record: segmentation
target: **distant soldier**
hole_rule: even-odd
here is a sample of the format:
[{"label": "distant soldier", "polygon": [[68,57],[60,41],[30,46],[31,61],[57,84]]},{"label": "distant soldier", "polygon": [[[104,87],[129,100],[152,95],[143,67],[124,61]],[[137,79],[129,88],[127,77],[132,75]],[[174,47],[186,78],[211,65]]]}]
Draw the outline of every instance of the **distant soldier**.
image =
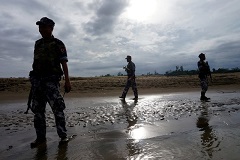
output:
[{"label": "distant soldier", "polygon": [[132,87],[133,93],[134,91],[134,96],[135,96],[134,100],[137,100],[138,98],[138,92],[136,83],[135,78],[135,67],[136,69],[134,62],[133,64],[131,56],[128,55],[125,59],[126,59],[128,63],[126,67],[125,65],[123,68],[123,70],[124,68],[127,73],[128,78],[124,89],[121,96],[119,98],[125,99],[125,98],[130,87]]},{"label": "distant soldier", "polygon": [[65,92],[70,92],[71,86],[68,72],[68,68],[67,61],[68,63],[67,52],[64,43],[60,40],[54,37],[52,34],[55,25],[54,21],[46,17],[44,17],[35,23],[39,26],[39,31],[42,37],[42,38],[36,41],[34,49],[33,70],[30,79],[31,79],[33,94],[31,101],[31,109],[34,114],[34,125],[36,132],[37,137],[35,141],[31,143],[31,147],[35,147],[42,143],[46,143],[46,120],[45,113],[46,103],[50,103],[49,104],[54,114],[58,136],[61,138],[61,142],[66,142],[68,141],[65,124],[66,125],[64,112],[63,111],[65,108],[65,104],[62,96],[60,93],[60,84],[59,82],[64,73],[65,83]]},{"label": "distant soldier", "polygon": [[200,100],[207,101],[211,98],[206,97],[205,95],[208,89],[208,75],[210,76],[211,80],[212,80],[210,68],[207,61],[205,62],[206,59],[205,54],[201,53],[200,55],[199,53],[199,57],[200,59],[197,64],[198,65],[199,75],[200,82],[201,86],[201,95]]}]

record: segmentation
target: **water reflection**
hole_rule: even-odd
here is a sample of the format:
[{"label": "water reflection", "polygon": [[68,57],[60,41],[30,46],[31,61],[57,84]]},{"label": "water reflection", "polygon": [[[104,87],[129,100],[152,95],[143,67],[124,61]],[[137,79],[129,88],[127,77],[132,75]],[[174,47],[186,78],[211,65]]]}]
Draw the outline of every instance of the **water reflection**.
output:
[{"label": "water reflection", "polygon": [[196,124],[199,129],[200,127],[200,131],[202,131],[201,138],[201,143],[203,151],[204,152],[206,153],[209,158],[212,158],[213,156],[214,150],[215,152],[218,148],[221,142],[222,141],[219,141],[217,136],[214,130],[213,131],[213,127],[209,125],[210,116],[209,115],[208,110],[209,106],[208,103],[203,102],[201,105],[202,109],[201,113],[197,120]]},{"label": "water reflection", "polygon": [[142,153],[142,149],[140,148],[142,148],[138,142],[137,142],[133,139],[128,139],[127,146],[126,145],[128,152],[128,156],[132,156],[141,154]]},{"label": "water reflection", "polygon": [[126,118],[127,123],[128,121],[127,131],[128,133],[134,128],[137,123],[137,120],[138,118],[134,111],[134,107],[137,105],[137,101],[132,102],[134,103],[128,104],[125,100],[121,100],[122,106],[124,110]]},{"label": "water reflection", "polygon": [[67,160],[68,159],[67,154],[68,147],[68,143],[63,143],[65,144],[59,143],[58,148],[58,150],[56,158],[58,160]]},{"label": "water reflection", "polygon": [[123,109],[124,109],[125,114],[126,118],[126,120],[128,123],[126,134],[127,132],[131,137],[131,138],[127,140],[127,145],[126,147],[128,151],[128,156],[132,157],[132,156],[140,154],[142,151],[141,147],[139,143],[139,141],[142,137],[144,133],[143,131],[144,129],[143,127],[139,127],[137,124],[138,117],[134,111],[134,107],[137,105],[137,101],[135,101],[132,103],[128,104],[125,100],[121,100]]},{"label": "water reflection", "polygon": [[43,143],[40,145],[36,147],[36,153],[34,159],[37,160],[47,160],[48,159],[47,152],[47,142],[46,142],[44,143]]}]

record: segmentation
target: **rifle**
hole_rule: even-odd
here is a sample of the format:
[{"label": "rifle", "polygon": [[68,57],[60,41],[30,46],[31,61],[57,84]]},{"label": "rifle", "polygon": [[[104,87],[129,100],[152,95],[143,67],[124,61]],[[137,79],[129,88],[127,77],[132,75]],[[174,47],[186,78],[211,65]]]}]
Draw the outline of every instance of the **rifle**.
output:
[{"label": "rifle", "polygon": [[[28,105],[27,109],[24,113],[24,114],[28,114],[28,112],[31,107],[32,99],[34,90],[33,92],[33,87],[32,85],[29,93],[27,107]],[[63,98],[64,98],[66,91],[64,91]]]},{"label": "rifle", "polygon": [[[32,98],[33,94],[33,84],[31,84],[31,88],[29,93],[27,107],[28,105],[26,112],[25,110],[24,114],[28,114],[28,111],[31,107]],[[34,74],[33,70],[29,72],[29,77],[31,82],[31,78],[35,75]]]},{"label": "rifle", "polygon": [[26,112],[25,110],[24,114],[28,114],[28,111],[31,107],[32,98],[33,94],[33,87],[32,85],[29,93],[27,107],[28,105]]}]

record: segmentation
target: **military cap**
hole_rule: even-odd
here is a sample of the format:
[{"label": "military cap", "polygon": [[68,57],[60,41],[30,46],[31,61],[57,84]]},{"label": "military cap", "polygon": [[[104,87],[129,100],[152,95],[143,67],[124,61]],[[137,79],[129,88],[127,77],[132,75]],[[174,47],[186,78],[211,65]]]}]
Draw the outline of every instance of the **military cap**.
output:
[{"label": "military cap", "polygon": [[126,55],[128,56],[124,59],[131,59],[131,56],[130,55]]},{"label": "military cap", "polygon": [[46,25],[53,26],[54,28],[55,22],[54,21],[46,17],[44,17],[39,20],[41,21],[37,21],[36,24],[37,25]]}]

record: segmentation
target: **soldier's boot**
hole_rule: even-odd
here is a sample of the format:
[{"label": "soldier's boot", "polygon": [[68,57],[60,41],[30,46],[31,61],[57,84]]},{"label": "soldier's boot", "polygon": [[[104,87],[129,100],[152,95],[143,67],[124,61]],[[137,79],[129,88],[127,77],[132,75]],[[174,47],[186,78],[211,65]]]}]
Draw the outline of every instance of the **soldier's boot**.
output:
[{"label": "soldier's boot", "polygon": [[205,101],[207,101],[211,99],[205,96],[205,92],[201,92],[201,95],[200,100]]},{"label": "soldier's boot", "polygon": [[69,139],[66,135],[65,137],[61,137],[61,139],[59,143],[59,144],[63,144],[68,143]]},{"label": "soldier's boot", "polygon": [[138,100],[138,97],[136,95],[134,99],[133,97],[133,100]]},{"label": "soldier's boot", "polygon": [[42,144],[46,143],[46,138],[38,138],[30,144],[31,148],[34,148]]},{"label": "soldier's boot", "polygon": [[204,99],[205,95],[205,92],[201,92],[201,95],[200,100],[205,100],[205,97]]},{"label": "soldier's boot", "polygon": [[206,101],[210,100],[210,98],[209,98],[205,96],[206,97],[204,97]]},{"label": "soldier's boot", "polygon": [[123,96],[119,96],[120,99],[125,99],[125,96],[121,95]]},{"label": "soldier's boot", "polygon": [[135,98],[132,99],[134,100],[138,100],[138,90],[136,89],[135,88],[134,93]]},{"label": "soldier's boot", "polygon": [[121,99],[125,99],[126,95],[126,91],[123,91],[122,95],[118,97]]}]

